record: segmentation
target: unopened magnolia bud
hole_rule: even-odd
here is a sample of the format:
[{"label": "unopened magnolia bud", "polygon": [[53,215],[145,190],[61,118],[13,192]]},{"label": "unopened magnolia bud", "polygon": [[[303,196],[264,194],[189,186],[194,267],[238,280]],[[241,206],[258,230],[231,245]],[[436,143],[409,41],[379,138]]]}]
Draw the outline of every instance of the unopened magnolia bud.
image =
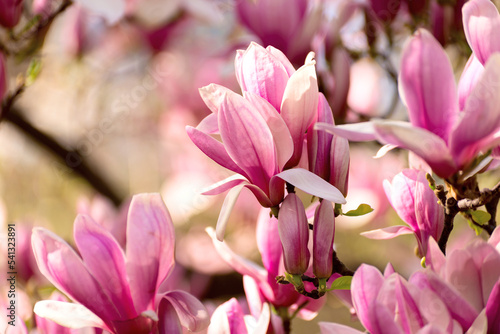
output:
[{"label": "unopened magnolia bud", "polygon": [[284,200],[279,211],[278,224],[279,234],[283,249],[284,263],[286,272],[293,275],[300,275],[306,272],[309,266],[310,254],[308,247],[309,231],[307,219],[304,207],[299,197],[295,193],[290,193]]},{"label": "unopened magnolia bud", "polygon": [[330,167],[330,178],[329,182],[341,191],[344,196],[347,196],[348,190],[349,162],[350,164],[349,145],[348,140],[344,138],[334,135],[332,140],[330,158],[331,156]]},{"label": "unopened magnolia bud", "polygon": [[0,25],[5,26],[3,27],[10,28],[16,26],[20,19],[22,13],[23,7],[23,0],[0,0]]},{"label": "unopened magnolia bud", "polygon": [[332,261],[333,253],[333,246],[335,229],[334,220],[335,219],[333,206],[331,202],[323,199],[320,204],[316,209],[313,226],[313,274],[318,278],[328,278],[331,276],[333,267]]}]

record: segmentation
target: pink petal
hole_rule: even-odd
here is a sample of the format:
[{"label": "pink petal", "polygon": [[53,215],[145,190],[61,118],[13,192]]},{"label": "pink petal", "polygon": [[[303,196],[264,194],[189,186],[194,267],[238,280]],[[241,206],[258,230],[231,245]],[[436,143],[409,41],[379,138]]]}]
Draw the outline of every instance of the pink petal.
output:
[{"label": "pink petal", "polygon": [[270,217],[270,209],[261,209],[258,217],[256,235],[257,233],[257,246],[261,255],[263,265],[266,269],[271,277],[275,277],[281,274],[279,271],[282,252],[282,248],[279,242],[275,242],[279,239],[278,225],[278,221],[274,216]]},{"label": "pink petal", "polygon": [[500,39],[497,34],[500,29],[500,16],[496,7],[491,1],[485,0],[471,0],[464,5],[462,9],[464,29],[467,40],[473,51],[476,56],[482,64],[486,63],[491,54],[500,51]]},{"label": "pink petal", "polygon": [[214,334],[222,333],[233,334],[239,333],[246,334],[247,330],[244,319],[244,314],[242,309],[238,301],[234,297],[222,304],[214,311],[208,333],[209,334],[213,333]]},{"label": "pink petal", "polygon": [[384,228],[361,233],[361,235],[370,239],[383,240],[387,239],[391,239],[400,235],[413,234],[412,230],[406,226],[392,226]]},{"label": "pink petal", "polygon": [[218,118],[217,114],[213,113],[211,113],[211,114],[205,117],[196,127],[196,129],[207,134],[217,134],[219,133],[218,124]]},{"label": "pink petal", "polygon": [[240,174],[246,177],[246,173],[234,162],[228,154],[223,144],[204,132],[200,131],[196,128],[186,126],[186,130],[188,135],[195,145],[204,153],[210,158],[223,167]]},{"label": "pink petal", "polygon": [[261,314],[263,305],[265,302],[264,298],[259,290],[259,284],[255,279],[250,276],[244,275],[243,278],[243,285],[249,309],[252,316],[256,318]]},{"label": "pink petal", "polygon": [[242,91],[248,91],[256,94],[260,96],[271,103],[276,110],[280,110],[281,103],[287,82],[289,78],[286,68],[278,58],[256,43],[252,42],[248,48],[236,58],[235,64],[236,70],[236,75],[241,87]]},{"label": "pink petal", "polygon": [[486,314],[487,310],[483,310],[477,317],[471,326],[467,331],[465,334],[485,334],[489,331],[491,332],[495,332],[495,328],[489,326],[488,321]]},{"label": "pink petal", "polygon": [[446,263],[446,259],[444,255],[440,249],[437,243],[434,238],[431,237],[429,240],[427,253],[426,256],[426,265],[428,266],[434,271],[439,274],[440,274],[444,267]]},{"label": "pink petal", "polygon": [[348,191],[349,171],[350,161],[349,148],[349,144],[347,139],[337,136],[333,136],[331,146],[330,159],[330,176],[329,181],[332,185],[336,186],[343,195],[347,196]]},{"label": "pink petal", "polygon": [[480,151],[484,151],[494,146],[494,139],[492,138],[500,128],[500,95],[498,91],[500,87],[500,55],[492,55],[486,64],[483,74],[479,79],[472,91],[466,102],[464,112],[460,114],[460,118],[453,130],[450,146],[452,154],[460,168],[471,162]]},{"label": "pink petal", "polygon": [[371,141],[376,139],[376,135],[374,127],[372,122],[361,122],[352,124],[338,125],[336,126],[331,124],[325,123],[316,123],[313,128],[317,130],[322,130],[332,134],[334,134],[347,139],[350,141]]},{"label": "pink petal", "polygon": [[315,62],[310,62],[298,69],[290,78],[285,89],[283,96],[283,100],[281,104],[281,115],[288,127],[294,143],[294,154],[290,160],[289,165],[291,167],[296,166],[300,159],[302,151],[302,146],[306,131],[313,121],[317,112],[318,100],[319,96],[318,87],[315,69]]},{"label": "pink petal", "polygon": [[213,114],[217,115],[221,107],[224,102],[224,97],[227,93],[231,92],[231,90],[223,86],[216,84],[211,84],[206,86],[199,89],[200,96],[207,106],[212,112]]},{"label": "pink petal", "polygon": [[248,182],[245,177],[237,174],[231,176],[212,185],[202,190],[202,194],[205,195],[217,195],[243,183],[247,184]]},{"label": "pink petal", "polygon": [[218,219],[216,226],[216,233],[218,241],[223,241],[224,235],[226,229],[230,214],[235,205],[240,193],[244,186],[245,185],[239,185],[232,188],[228,193],[224,200]]},{"label": "pink petal", "polygon": [[175,236],[174,227],[167,209],[160,195],[154,194],[145,194],[135,195],[131,202],[127,222],[127,243],[126,247],[127,269],[134,303],[137,311],[142,312],[153,306],[156,292],[161,283],[165,280],[173,268],[174,264],[174,248]]},{"label": "pink petal", "polygon": [[334,211],[332,203],[324,199],[316,210],[313,226],[313,272],[316,277],[321,278],[329,278],[332,273],[333,246],[335,231],[335,220]]},{"label": "pink petal", "polygon": [[88,327],[94,327],[101,328],[105,330],[110,330],[99,317],[98,317],[87,308],[80,304],[51,300],[44,300],[36,303],[34,307],[34,312],[40,317],[53,321],[62,326],[69,328],[78,329]]},{"label": "pink petal", "polygon": [[397,308],[399,317],[398,321],[402,326],[406,333],[410,333],[414,332],[424,326],[424,320],[417,305],[415,301],[408,290],[407,283],[397,275],[395,275],[396,279],[395,284],[395,291],[397,303]]},{"label": "pink petal", "polygon": [[229,264],[233,269],[243,275],[247,275],[252,277],[258,282],[267,280],[267,273],[263,268],[248,260],[247,260],[233,252],[227,245],[226,243],[218,241],[216,237],[215,232],[212,228],[207,228],[206,230],[209,235],[212,239],[212,241],[217,252],[225,262]]},{"label": "pink petal", "polygon": [[467,98],[469,97],[473,88],[477,83],[479,79],[484,71],[484,67],[473,53],[469,59],[463,71],[459,81],[458,88],[459,110],[464,110]]},{"label": "pink petal", "polygon": [[88,307],[93,313],[97,314],[105,320],[110,319],[119,319],[119,315],[117,310],[109,305],[113,305],[106,294],[89,294],[89,291],[101,291],[101,287],[88,271],[80,257],[76,253],[67,243],[56,235],[49,231],[41,228],[34,228],[32,234],[32,247],[40,272],[55,286],[74,300]]},{"label": "pink petal", "polygon": [[278,60],[279,60],[284,67],[289,77],[293,75],[296,71],[289,59],[286,56],[282,51],[270,45],[266,47],[266,50]]},{"label": "pink petal", "polygon": [[276,109],[273,108],[271,104],[256,94],[249,92],[245,92],[244,97],[252,104],[265,120],[268,125],[273,137],[278,161],[278,170],[282,170],[287,161],[289,160],[292,155],[294,150],[293,141],[288,128],[285,122]]},{"label": "pink petal", "polygon": [[355,272],[351,285],[352,300],[358,317],[364,326],[370,331],[375,324],[372,323],[372,313],[375,307],[375,303],[374,302],[384,281],[382,274],[373,266],[362,264]]},{"label": "pink petal", "polygon": [[[268,303],[264,303],[261,314],[260,315],[257,320],[255,327],[251,328],[252,333],[257,334],[266,334],[270,325],[271,315],[271,311]],[[245,321],[248,317],[252,318],[249,316],[245,316]],[[247,328],[249,327],[248,322],[246,322]]]},{"label": "pink petal", "polygon": [[488,328],[493,332],[500,332],[500,281],[495,284],[492,290],[485,308],[488,321]]},{"label": "pink petal", "polygon": [[319,325],[321,334],[361,334],[364,333],[360,331],[347,326],[335,323],[321,322],[319,322]]},{"label": "pink petal", "polygon": [[100,283],[102,291],[109,296],[113,306],[120,314],[120,318],[111,320],[128,319],[132,319],[138,316],[138,312],[135,310],[128,281],[125,262],[125,255],[118,243],[109,232],[87,215],[78,215],[74,224],[74,239],[86,266],[94,278]]},{"label": "pink petal", "polygon": [[256,108],[241,96],[235,93],[227,93],[224,102],[219,113],[219,128],[223,142],[228,154],[237,165],[245,171],[251,183],[256,185],[262,189],[267,193],[270,178],[277,170],[277,163],[273,136],[267,124]]},{"label": "pink petal", "polygon": [[209,326],[210,318],[206,309],[200,301],[190,294],[186,292],[178,290],[167,292],[162,299],[165,299],[172,305],[176,312],[182,326],[186,328],[190,331],[199,331]]},{"label": "pink petal", "polygon": [[374,123],[378,140],[384,143],[396,145],[402,148],[412,151],[426,161],[437,175],[445,178],[450,176],[457,170],[445,141],[433,133],[423,129],[411,126],[409,123],[396,121],[379,121]]},{"label": "pink petal", "polygon": [[292,169],[286,170],[274,176],[281,179],[312,195],[328,200],[335,203],[345,204],[346,200],[340,191],[329,183],[318,176],[302,168],[296,168]]},{"label": "pink petal", "polygon": [[456,89],[452,66],[444,50],[429,32],[423,29],[419,29],[406,45],[403,51],[401,63],[401,71],[399,77],[400,89],[408,108],[410,121],[413,125],[430,131],[447,141],[448,136],[458,111]]},{"label": "pink petal", "polygon": [[178,316],[176,310],[172,304],[166,299],[162,299],[159,304],[158,313],[159,322],[158,323],[158,334],[182,334],[183,330]]}]

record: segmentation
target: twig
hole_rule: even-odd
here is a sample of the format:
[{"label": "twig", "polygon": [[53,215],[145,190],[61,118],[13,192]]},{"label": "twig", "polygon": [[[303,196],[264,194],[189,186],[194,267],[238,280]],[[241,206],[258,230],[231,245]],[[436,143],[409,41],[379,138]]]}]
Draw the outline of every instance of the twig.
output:
[{"label": "twig", "polygon": [[123,200],[123,196],[119,195],[103,177],[94,171],[94,167],[90,165],[78,150],[74,149],[65,149],[56,139],[36,128],[27,120],[26,120],[16,108],[10,108],[9,111],[3,114],[3,119],[14,125],[22,132],[35,142],[59,158],[68,168],[77,173],[87,181],[94,189],[110,199],[117,206],[121,204]]}]

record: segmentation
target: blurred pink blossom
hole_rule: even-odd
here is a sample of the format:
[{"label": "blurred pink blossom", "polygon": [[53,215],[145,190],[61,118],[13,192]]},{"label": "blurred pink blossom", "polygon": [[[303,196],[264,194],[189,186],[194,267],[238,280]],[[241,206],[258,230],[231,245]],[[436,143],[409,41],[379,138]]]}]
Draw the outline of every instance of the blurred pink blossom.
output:
[{"label": "blurred pink blossom", "polygon": [[0,25],[1,25],[7,28],[12,28],[17,25],[21,17],[23,10],[23,0],[0,0],[0,8],[3,8],[0,12]]},{"label": "blurred pink blossom", "polygon": [[271,315],[269,305],[264,303],[259,317],[255,318],[251,315],[245,315],[242,307],[236,298],[232,298],[218,307],[211,316],[211,323],[208,328],[207,334],[266,334],[269,324]]}]

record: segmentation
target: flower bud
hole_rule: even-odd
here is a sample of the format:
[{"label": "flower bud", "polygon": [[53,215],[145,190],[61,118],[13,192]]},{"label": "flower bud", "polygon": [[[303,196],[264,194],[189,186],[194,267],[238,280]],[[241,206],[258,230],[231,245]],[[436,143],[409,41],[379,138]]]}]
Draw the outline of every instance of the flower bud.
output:
[{"label": "flower bud", "polygon": [[22,13],[23,7],[23,0],[0,0],[0,25],[1,25],[7,28],[12,28],[17,25],[20,19]]},{"label": "flower bud", "polygon": [[300,275],[306,272],[309,266],[310,254],[308,247],[309,231],[305,209],[299,197],[295,193],[290,193],[284,200],[279,211],[278,224],[279,234],[283,249],[284,260],[284,264],[286,272],[293,275]]},{"label": "flower bud", "polygon": [[330,177],[329,182],[341,191],[344,196],[347,196],[348,190],[349,162],[350,164],[349,145],[348,140],[344,138],[334,135],[332,140],[331,147],[330,160]]},{"label": "flower bud", "polygon": [[331,276],[333,267],[332,261],[333,253],[333,246],[335,229],[334,220],[335,219],[333,206],[331,202],[323,199],[320,204],[316,209],[314,218],[313,229],[313,273],[318,278],[324,278],[328,279]]}]

